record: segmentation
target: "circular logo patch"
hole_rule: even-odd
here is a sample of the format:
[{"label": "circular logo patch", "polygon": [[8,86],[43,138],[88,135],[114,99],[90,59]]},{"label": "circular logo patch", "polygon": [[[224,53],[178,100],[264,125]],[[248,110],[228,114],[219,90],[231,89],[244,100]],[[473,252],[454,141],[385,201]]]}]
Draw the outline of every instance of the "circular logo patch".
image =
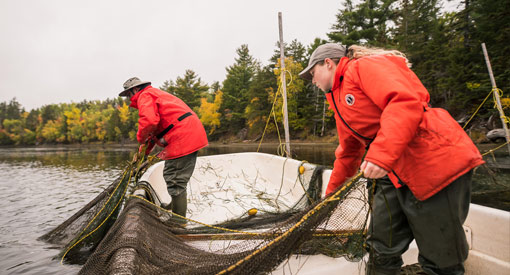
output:
[{"label": "circular logo patch", "polygon": [[345,101],[347,105],[352,106],[355,102],[355,97],[351,94],[347,94],[345,97]]}]

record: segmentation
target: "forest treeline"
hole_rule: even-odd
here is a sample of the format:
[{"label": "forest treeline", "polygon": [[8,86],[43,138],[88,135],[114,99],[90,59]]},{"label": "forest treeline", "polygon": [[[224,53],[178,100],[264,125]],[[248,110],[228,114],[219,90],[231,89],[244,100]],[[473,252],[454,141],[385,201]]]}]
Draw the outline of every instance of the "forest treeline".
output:
[{"label": "forest treeline", "polygon": [[[327,42],[338,42],[347,45],[357,44],[399,50],[405,53],[412,64],[412,68],[430,92],[432,106],[446,108],[456,119],[462,120],[471,115],[492,89],[481,47],[482,42],[486,43],[497,84],[504,92],[502,102],[507,112],[510,108],[510,19],[510,0],[464,0],[458,12],[444,12],[441,8],[446,2],[434,0],[365,0],[356,5],[350,0],[345,0],[340,7],[331,28],[327,34],[328,40],[317,39],[305,43],[295,40],[285,44],[285,65],[290,133],[293,138],[312,140],[334,132],[335,127],[334,120],[325,100],[324,94],[307,81],[299,78],[298,73],[307,65],[310,55],[317,46]],[[248,45],[242,45],[236,50],[234,63],[226,68],[226,79],[209,84],[204,83],[196,72],[187,69],[182,76],[167,81],[159,88],[177,96],[187,103],[199,116],[205,127],[210,140],[233,141],[249,139],[258,141],[265,129],[265,137],[275,137],[282,132],[282,97],[279,87],[281,72],[279,62],[280,48],[277,42],[273,56],[265,66],[250,54]],[[137,110],[128,107],[129,102],[121,98],[75,103],[50,104],[27,112],[15,99],[0,103],[0,145],[26,145],[54,143],[124,142],[135,141],[137,126]],[[493,127],[485,122],[491,117],[498,117],[497,111],[489,99],[469,128],[477,128],[482,132]]]}]

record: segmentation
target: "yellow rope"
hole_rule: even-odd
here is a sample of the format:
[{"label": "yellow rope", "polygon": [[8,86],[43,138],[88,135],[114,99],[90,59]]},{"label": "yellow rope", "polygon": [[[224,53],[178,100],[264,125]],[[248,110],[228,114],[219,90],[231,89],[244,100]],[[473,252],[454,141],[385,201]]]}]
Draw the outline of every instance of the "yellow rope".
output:
[{"label": "yellow rope", "polygon": [[256,233],[243,231],[236,230],[225,228],[215,226],[207,224],[188,218],[175,213],[169,210],[163,208],[149,201],[144,198],[134,195],[130,195],[127,197],[131,198],[135,198],[146,202],[156,207],[161,210],[179,218],[195,223],[203,225],[207,227],[219,230],[236,233],[241,233],[251,235],[260,235],[260,233]]},{"label": "yellow rope", "polygon": [[[464,125],[461,129],[465,129],[466,127],[471,121],[485,103],[490,96],[493,95],[494,107],[494,108],[498,108],[497,103],[496,94],[497,92],[500,97],[503,95],[503,91],[497,87],[493,87],[492,89],[470,118],[469,119]],[[510,141],[507,141],[507,142],[493,149],[491,149],[487,152],[482,155],[483,156],[484,156],[495,151],[509,143]],[[504,123],[510,123],[510,118],[504,115],[499,117],[503,119]]]},{"label": "yellow rope", "polygon": [[510,143],[510,141],[508,141],[500,145],[499,146],[492,149],[491,149],[485,153],[481,155],[483,156],[487,156],[485,155],[491,154],[495,151]]},{"label": "yellow rope", "polygon": [[[111,216],[122,200],[122,198],[117,202],[117,203],[114,208],[104,220],[93,230],[76,242],[70,247],[69,247],[63,255],[61,259],[61,264],[63,264],[64,259],[68,252],[78,244],[80,243],[89,236],[99,229],[109,218]],[[115,192],[119,187],[123,181],[129,169],[125,169],[123,176],[119,183],[111,194],[107,201],[88,224],[82,231],[80,235],[84,233],[86,230],[104,209],[108,203],[113,197],[113,195]],[[126,184],[126,186],[123,192],[122,196],[123,198],[125,194],[126,193],[128,184]],[[131,173],[128,181],[131,180]]]},{"label": "yellow rope", "polygon": [[275,95],[272,106],[270,113],[268,116],[268,119],[266,120],[266,124],[264,129],[263,132],[262,136],[257,149],[257,152],[259,152],[259,150],[264,138],[268,125],[271,118],[271,114],[274,113],[274,107],[276,103],[280,89],[280,85]]},{"label": "yellow rope", "polygon": [[[237,230],[220,227],[208,224],[182,216],[171,211],[161,207],[146,199],[142,197],[135,195],[128,195],[128,198],[133,198],[141,200],[161,210],[179,218],[182,219],[211,228],[227,232],[238,233],[248,235],[259,236],[263,236],[265,235],[270,236],[275,235],[270,233],[257,233]],[[313,236],[349,236],[355,233],[317,233]],[[332,199],[329,201],[337,200],[339,199]]]},{"label": "yellow rope", "polygon": [[[272,107],[267,119],[265,127],[260,141],[257,150],[258,153],[268,127],[269,122],[271,118],[271,115],[273,115],[275,126],[277,132],[279,144],[277,150],[277,155],[281,156],[285,156],[288,152],[286,150],[285,143],[282,142],[282,140],[279,129],[277,121],[276,114],[274,110],[279,93],[283,96],[282,88],[282,84],[280,80],[279,82],[277,92],[275,93],[275,97],[273,101]],[[284,73],[288,72],[290,77],[290,82],[285,86],[289,86],[293,81],[292,75],[289,70],[284,70]],[[283,112],[283,104],[282,106],[282,114]]]},{"label": "yellow rope", "polygon": [[[493,108],[498,108],[499,111],[499,109],[497,105],[497,101],[495,93],[498,93],[500,98],[503,96],[503,91],[500,89],[496,87],[493,87],[494,94],[493,95],[494,98],[493,99],[495,103],[495,107]],[[502,114],[503,113],[500,117],[504,122],[505,123],[510,123],[510,117],[506,116],[505,115],[502,109],[501,110]]]},{"label": "yellow rope", "polygon": [[269,247],[278,242],[284,238],[295,230],[311,216],[325,205],[333,201],[341,198],[338,198],[339,194],[343,192],[347,187],[351,185],[361,177],[363,173],[359,172],[354,178],[352,178],[349,182],[345,184],[336,192],[331,196],[327,198],[320,203],[312,209],[305,215],[301,219],[301,220],[294,225],[281,235],[276,238],[264,246],[243,258],[236,263],[225,269],[216,274],[218,275],[224,274],[233,270],[256,255],[260,253]]},{"label": "yellow rope", "polygon": [[[121,180],[119,180],[119,183],[112,192],[107,200],[102,207],[90,221],[84,229],[82,230],[78,236],[82,235],[88,228],[96,219],[99,215],[105,208],[113,197],[113,196],[122,183],[129,170],[129,177],[128,182],[123,190],[122,195],[113,209],[105,219],[93,230],[76,242],[70,247],[66,251],[63,255],[61,259],[61,264],[63,264],[64,259],[71,249],[72,249],[81,242],[99,229],[110,217],[115,211],[122,201],[127,191],[127,188],[133,176],[132,172],[133,166],[137,166],[141,164],[143,160],[143,157],[138,159],[135,163],[131,163],[124,171]],[[156,158],[153,156],[149,156],[151,162]],[[146,147],[143,147],[143,153],[144,153]]]},{"label": "yellow rope", "polygon": [[492,93],[493,95],[494,89],[492,89],[483,101],[478,107],[471,117],[469,119],[464,125],[462,129],[466,129],[465,128],[478,112],[480,109],[485,103],[490,96]]},{"label": "yellow rope", "polygon": [[[493,87],[492,89],[483,101],[465,124],[464,124],[463,128],[464,130],[469,123],[479,111],[482,106],[484,105],[488,98],[492,95],[493,97],[494,104],[494,108],[498,109],[496,95],[497,92],[500,98],[503,94],[503,91],[500,89],[496,87]],[[510,117],[503,115],[499,117],[506,123],[510,123]]]}]

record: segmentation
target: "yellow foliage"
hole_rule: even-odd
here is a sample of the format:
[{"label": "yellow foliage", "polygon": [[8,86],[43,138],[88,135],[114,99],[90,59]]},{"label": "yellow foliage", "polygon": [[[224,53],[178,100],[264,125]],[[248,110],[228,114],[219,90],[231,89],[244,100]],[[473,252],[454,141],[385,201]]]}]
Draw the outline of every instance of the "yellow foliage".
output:
[{"label": "yellow foliage", "polygon": [[[297,94],[303,90],[305,85],[303,79],[299,77],[299,72],[303,71],[303,66],[299,63],[294,61],[293,57],[286,57],[285,60],[285,70],[287,102],[288,113],[289,117],[289,121],[297,121]],[[278,100],[275,104],[275,113],[279,122],[283,116],[283,97],[280,93]],[[278,60],[274,72],[278,77],[278,84],[281,85],[281,81],[282,75],[281,64]],[[283,92],[283,89],[280,89],[279,93]]]},{"label": "yellow foliage", "polygon": [[81,123],[81,110],[73,106],[72,108],[71,106],[71,111],[65,111],[64,114],[66,116],[67,120],[67,124],[70,126],[76,125],[80,125]]},{"label": "yellow foliage", "polygon": [[123,101],[122,106],[119,106],[118,109],[120,113],[119,115],[122,123],[126,123],[129,119],[129,106],[124,102]]},{"label": "yellow foliage", "polygon": [[466,86],[469,90],[473,90],[478,88],[482,85],[479,83],[468,82],[467,81]]},{"label": "yellow foliage", "polygon": [[223,100],[223,92],[218,90],[216,93],[214,103],[208,103],[206,98],[201,98],[201,103],[200,107],[198,111],[201,121],[205,126],[210,128],[209,134],[212,134],[216,128],[220,126],[220,118],[221,114],[218,111],[220,107]]},{"label": "yellow foliage", "polygon": [[128,133],[130,140],[136,140],[136,138],[137,132],[133,130]]},{"label": "yellow foliage", "polygon": [[65,135],[64,135],[59,131],[62,127],[62,123],[59,121],[55,121],[51,120],[46,123],[42,129],[41,133],[43,138],[47,141],[52,142],[60,142],[64,140],[65,140]]},{"label": "yellow foliage", "polygon": [[510,109],[510,98],[508,97],[504,98],[501,98],[501,103],[503,108],[508,109]]},{"label": "yellow foliage", "polygon": [[121,131],[119,127],[115,126],[114,129],[115,133],[119,136],[121,136]]},{"label": "yellow foliage", "polygon": [[81,110],[74,106],[72,106],[70,111],[65,111],[64,114],[66,116],[67,120],[66,119],[68,126],[68,141],[72,142],[75,141],[82,141],[82,137],[84,136],[86,131],[84,125],[85,121],[82,117],[82,113]]},{"label": "yellow foliage", "polygon": [[99,141],[103,141],[107,133],[106,128],[105,130],[104,122],[102,121],[94,123],[96,124],[95,133]]},{"label": "yellow foliage", "polygon": [[[293,57],[286,57],[285,60],[285,64],[287,92],[290,96],[302,90],[304,86],[304,80],[299,77],[299,73],[304,69],[300,63],[294,61]],[[281,82],[281,63],[279,59],[276,65],[274,72],[278,77],[278,81]]]}]

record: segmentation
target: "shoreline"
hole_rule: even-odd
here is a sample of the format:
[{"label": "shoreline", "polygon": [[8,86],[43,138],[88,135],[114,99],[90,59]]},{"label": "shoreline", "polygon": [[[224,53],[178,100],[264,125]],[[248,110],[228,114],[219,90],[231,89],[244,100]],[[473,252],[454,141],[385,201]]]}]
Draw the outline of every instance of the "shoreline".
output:
[{"label": "shoreline", "polygon": [[[22,145],[0,145],[0,148],[20,148],[53,147],[128,147],[139,146],[139,143],[135,142],[126,142],[124,143],[117,142],[113,143],[61,143],[53,144],[49,143],[45,144],[29,145],[24,144]],[[292,145],[300,145],[304,144],[309,145],[317,144],[318,145],[338,145],[338,141],[318,140],[291,140],[290,143]],[[228,146],[232,145],[236,146],[249,145],[259,144],[259,141],[246,140],[244,141],[229,142],[215,141],[209,142],[209,145],[218,146]],[[504,143],[495,143],[489,142],[487,143],[474,143],[477,147],[490,148],[494,148]],[[264,145],[280,144],[278,140],[270,140],[262,142],[263,146]],[[281,144],[286,144],[283,140]]]},{"label": "shoreline", "polygon": [[[50,144],[28,145],[0,145],[0,148],[6,149],[11,148],[56,148],[60,147],[65,148],[71,148],[104,147],[116,148],[131,147],[138,147],[140,143],[133,142],[125,143],[87,143],[79,144],[81,143],[65,144]],[[221,147],[224,146],[231,146],[258,145],[260,142],[252,141],[243,141],[227,143],[218,141],[209,142],[209,146]],[[338,145],[338,142],[316,141],[311,141],[294,140],[290,141],[291,145]],[[281,144],[276,140],[274,141],[267,141],[262,143],[262,145],[276,145]],[[286,144],[283,141],[282,144]]]},{"label": "shoreline", "polygon": [[[124,143],[87,143],[81,144],[77,143],[73,144],[51,144],[29,145],[0,145],[0,149],[60,149],[58,148],[67,149],[98,149],[96,148],[129,149],[136,148],[140,145],[135,142],[128,142]],[[314,140],[310,141],[304,140],[291,140],[289,145],[298,147],[305,146],[335,147],[338,146],[338,142],[322,141]],[[241,147],[245,146],[247,147],[258,146],[260,142],[250,141],[243,141],[227,143],[219,141],[215,141],[213,142],[209,142],[209,147],[214,147],[218,148],[227,147]],[[475,143],[476,146],[480,151],[483,154],[492,150],[501,145],[503,143]],[[505,146],[493,152],[496,156],[509,156]],[[277,140],[270,140],[262,143],[260,147],[277,146],[280,144]],[[286,144],[283,141],[282,144]]]}]

